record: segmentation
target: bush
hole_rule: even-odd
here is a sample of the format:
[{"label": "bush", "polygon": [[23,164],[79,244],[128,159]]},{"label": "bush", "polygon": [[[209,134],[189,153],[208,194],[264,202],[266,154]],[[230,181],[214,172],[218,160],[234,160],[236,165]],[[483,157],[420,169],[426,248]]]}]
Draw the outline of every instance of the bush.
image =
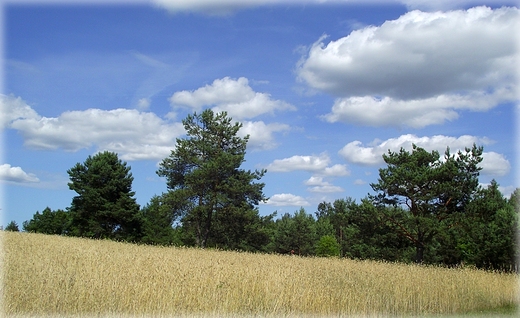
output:
[{"label": "bush", "polygon": [[319,256],[323,257],[338,256],[340,255],[340,251],[339,244],[336,239],[333,235],[325,235],[320,238],[320,239],[317,244],[316,249],[316,255]]}]

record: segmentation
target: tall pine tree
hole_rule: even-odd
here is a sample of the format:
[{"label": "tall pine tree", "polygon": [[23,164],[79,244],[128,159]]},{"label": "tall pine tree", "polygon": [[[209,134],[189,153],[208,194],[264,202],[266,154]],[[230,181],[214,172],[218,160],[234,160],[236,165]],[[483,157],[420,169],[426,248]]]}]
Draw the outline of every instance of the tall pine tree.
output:
[{"label": "tall pine tree", "polygon": [[180,212],[183,227],[194,234],[196,246],[204,248],[209,245],[217,245],[224,248],[237,248],[258,243],[253,241],[266,239],[265,235],[251,235],[255,227],[251,224],[261,221],[255,206],[264,199],[263,191],[264,184],[253,182],[262,178],[266,171],[246,171],[239,168],[244,161],[248,136],[242,138],[237,135],[242,124],[232,122],[225,112],[215,114],[212,110],[206,110],[199,114],[189,115],[183,122],[188,137],[184,139],[177,139],[177,144],[170,156],[162,161],[156,174],[166,178],[170,197],[175,199],[171,207]]}]

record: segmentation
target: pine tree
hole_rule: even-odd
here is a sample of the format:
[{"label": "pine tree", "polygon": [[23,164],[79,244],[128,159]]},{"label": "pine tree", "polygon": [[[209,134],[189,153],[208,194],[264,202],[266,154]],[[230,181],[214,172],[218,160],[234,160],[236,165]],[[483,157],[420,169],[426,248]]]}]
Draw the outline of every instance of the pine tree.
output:
[{"label": "pine tree", "polygon": [[437,151],[428,152],[414,144],[411,154],[403,148],[398,152],[390,152],[382,157],[387,164],[387,168],[380,169],[378,183],[370,184],[373,190],[380,193],[370,197],[376,205],[383,206],[387,205],[405,208],[406,213],[393,213],[401,211],[397,209],[379,209],[381,216],[394,227],[395,231],[409,240],[415,245],[416,251],[415,261],[422,264],[426,247],[439,232],[441,223],[449,223],[456,213],[462,213],[478,188],[479,164],[482,160],[483,147],[466,148],[464,152],[460,151],[455,155],[451,155],[448,147],[442,161]]},{"label": "pine tree", "polygon": [[220,247],[234,247],[255,243],[245,238],[251,229],[251,224],[260,221],[255,205],[264,200],[263,190],[264,184],[253,182],[262,178],[266,171],[246,171],[239,168],[244,161],[248,136],[241,138],[237,134],[242,124],[232,122],[225,112],[215,114],[212,110],[206,110],[199,114],[189,115],[183,122],[188,137],[184,139],[177,139],[177,144],[170,156],[162,161],[156,174],[166,178],[168,189],[173,200],[172,208],[178,211],[184,228],[194,234],[196,245],[203,248],[210,244],[216,245],[218,243],[225,245]]},{"label": "pine tree", "polygon": [[89,156],[83,164],[78,163],[72,168],[67,171],[71,181],[68,185],[70,189],[76,191],[78,195],[74,197],[70,208],[71,218],[71,235],[94,238],[107,238],[119,240],[136,241],[140,240],[142,222],[139,212],[139,206],[136,202],[132,188],[133,177],[127,164],[118,159],[117,154],[110,152],[102,152],[93,156]]}]

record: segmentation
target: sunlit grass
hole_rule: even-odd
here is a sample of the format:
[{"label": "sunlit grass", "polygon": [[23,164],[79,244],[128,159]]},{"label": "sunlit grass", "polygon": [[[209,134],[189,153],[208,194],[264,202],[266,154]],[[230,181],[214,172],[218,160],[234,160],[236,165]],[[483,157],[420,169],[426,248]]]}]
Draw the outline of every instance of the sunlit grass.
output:
[{"label": "sunlit grass", "polygon": [[184,315],[210,315],[219,316],[242,315],[277,316],[400,315],[455,314],[489,312],[501,308],[509,308],[512,313],[518,304],[518,275],[496,273],[467,269],[452,269],[389,263],[330,258],[304,258],[288,256],[255,254],[186,248],[156,247],[36,234],[0,232],[3,243],[3,309],[5,315],[68,315],[87,316],[98,315],[161,316]]}]

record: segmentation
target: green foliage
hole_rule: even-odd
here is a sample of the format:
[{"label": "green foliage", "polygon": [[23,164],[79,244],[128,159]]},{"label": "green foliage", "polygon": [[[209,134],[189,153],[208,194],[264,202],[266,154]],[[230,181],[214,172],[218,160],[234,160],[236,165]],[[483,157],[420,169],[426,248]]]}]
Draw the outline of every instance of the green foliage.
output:
[{"label": "green foliage", "polygon": [[268,232],[264,227],[264,218],[260,217],[257,209],[234,207],[232,208],[224,209],[215,215],[215,219],[211,237],[209,238],[207,246],[236,250],[249,251],[262,251],[269,242],[269,236]]},{"label": "green foliage", "polygon": [[5,229],[5,231],[19,232],[19,228],[17,223],[14,221],[10,221],[12,222],[9,222]]},{"label": "green foliage", "polygon": [[340,256],[340,253],[339,244],[336,239],[333,235],[325,235],[321,237],[316,246],[316,255],[319,256],[323,257]]},{"label": "green foliage", "polygon": [[181,245],[172,226],[175,219],[175,215],[167,203],[168,197],[164,194],[161,196],[156,196],[152,197],[149,203],[141,209],[141,213],[143,221],[142,234],[141,242],[143,243],[157,245]]},{"label": "green foliage", "polygon": [[70,213],[60,209],[53,211],[47,206],[41,213],[37,211],[33,216],[31,220],[23,222],[23,230],[27,232],[40,233],[46,234],[61,235],[65,235],[68,233],[68,229],[70,225]]},{"label": "green foliage", "polygon": [[477,192],[475,198],[468,206],[468,222],[466,222],[466,232],[464,237],[469,244],[464,245],[464,260],[468,263],[473,264],[480,268],[500,270],[511,270],[517,265],[518,249],[518,245],[516,239],[516,234],[518,226],[518,214],[515,210],[515,204],[514,200],[506,200],[498,189],[498,184],[493,180],[487,188],[481,189]]},{"label": "green foliage", "polygon": [[330,236],[335,236],[335,231],[334,227],[329,218],[320,218],[318,219],[317,219],[315,224],[317,237]]},{"label": "green foliage", "polygon": [[285,254],[310,255],[314,255],[315,251],[314,250],[317,239],[316,232],[316,222],[312,215],[306,213],[302,207],[300,210],[291,215],[288,213],[284,214],[281,219],[276,220],[276,231],[274,239],[275,252]]},{"label": "green foliage", "polygon": [[413,243],[416,249],[415,262],[423,263],[425,250],[439,232],[439,222],[449,223],[456,213],[462,213],[478,186],[479,164],[482,160],[482,147],[478,148],[474,145],[472,149],[466,148],[464,153],[460,151],[455,155],[451,155],[448,147],[445,153],[444,160],[441,160],[438,151],[429,152],[413,144],[413,149],[411,153],[402,148],[396,153],[389,151],[387,155],[382,156],[388,168],[380,169],[378,183],[371,184],[373,190],[379,193],[370,197],[377,206],[407,207],[408,217],[402,213],[393,213],[398,210],[381,209],[380,214],[385,221],[392,225],[395,231]]},{"label": "green foliage", "polygon": [[102,152],[93,156],[89,156],[83,164],[78,163],[72,168],[67,171],[71,181],[68,185],[70,189],[76,191],[78,195],[74,197],[70,208],[71,218],[71,235],[95,238],[105,238],[130,241],[140,241],[142,221],[139,212],[139,206],[133,197],[135,193],[132,190],[133,177],[125,162],[119,160],[117,154],[109,152]]},{"label": "green foliage", "polygon": [[319,204],[316,214],[318,219],[317,223],[323,222],[323,220],[329,220],[335,230],[335,237],[340,247],[341,256],[359,259],[374,259],[392,261],[409,261],[410,257],[410,245],[408,241],[400,236],[387,224],[380,217],[379,209],[387,209],[386,213],[402,214],[402,210],[390,207],[376,207],[367,199],[363,199],[359,205],[351,198],[335,200],[332,204],[324,202]]},{"label": "green foliage", "polygon": [[[177,145],[169,157],[163,160],[157,172],[159,176],[165,177],[171,198],[171,207],[180,216],[180,220],[185,231],[193,233],[196,245],[200,247],[215,245],[225,248],[237,248],[249,246],[263,240],[256,225],[260,220],[254,206],[265,199],[262,191],[265,184],[253,182],[262,178],[266,171],[246,171],[239,168],[244,161],[248,136],[241,138],[236,136],[242,124],[232,122],[225,111],[217,114],[210,110],[206,110],[199,114],[189,115],[183,122],[188,138],[184,139],[177,139]],[[253,234],[248,238],[243,236]]]}]

